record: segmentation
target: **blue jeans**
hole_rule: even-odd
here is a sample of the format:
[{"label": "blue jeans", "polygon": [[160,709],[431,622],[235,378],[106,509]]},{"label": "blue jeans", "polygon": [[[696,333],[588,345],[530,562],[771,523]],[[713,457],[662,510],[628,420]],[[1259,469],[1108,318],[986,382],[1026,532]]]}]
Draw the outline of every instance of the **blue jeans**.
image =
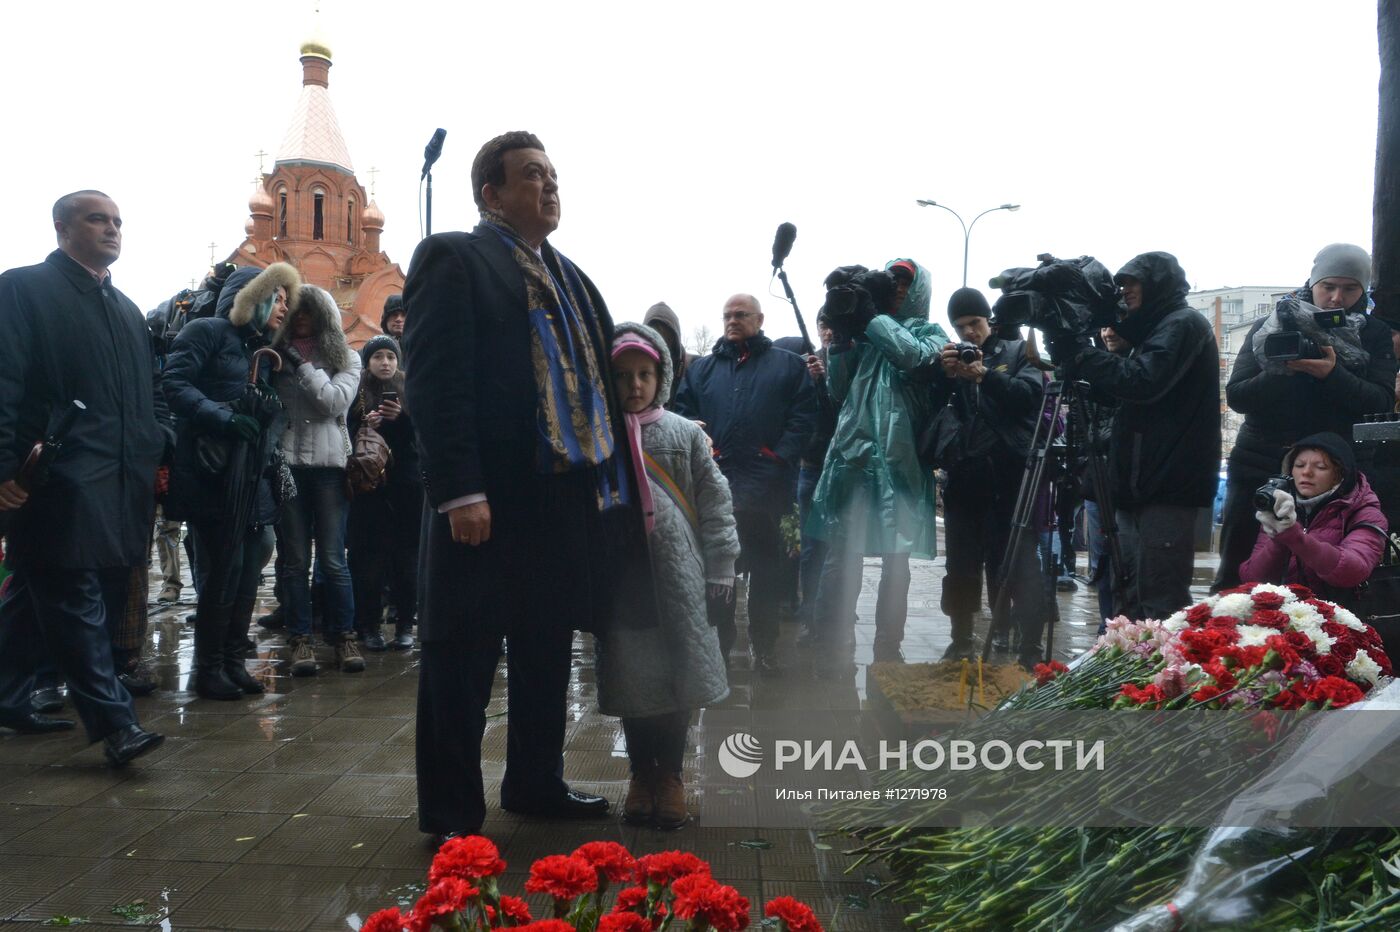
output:
[{"label": "blue jeans", "polygon": [[1102,526],[1099,507],[1097,502],[1086,500],[1084,504],[1088,528],[1089,575],[1097,590],[1098,611],[1100,618],[1098,634],[1106,632],[1105,619],[1114,617],[1112,571],[1109,558],[1106,534]]},{"label": "blue jeans", "polygon": [[353,598],[346,558],[345,532],[348,503],[344,487],[345,473],[343,469],[322,467],[291,467],[298,491],[296,497],[285,504],[279,521],[280,541],[284,550],[280,573],[288,635],[307,636],[311,631],[311,604],[310,581],[312,543],[314,539],[319,563],[324,575],[324,631],[329,639],[337,639],[353,630]]}]

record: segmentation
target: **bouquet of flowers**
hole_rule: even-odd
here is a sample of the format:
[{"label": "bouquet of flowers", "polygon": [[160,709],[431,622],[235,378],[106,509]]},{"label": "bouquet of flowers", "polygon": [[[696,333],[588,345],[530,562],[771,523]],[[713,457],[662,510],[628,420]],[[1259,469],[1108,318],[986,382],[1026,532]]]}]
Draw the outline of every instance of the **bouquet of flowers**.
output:
[{"label": "bouquet of flowers", "polygon": [[[568,855],[550,855],[533,862],[524,892],[547,895],[552,901],[552,916],[536,920],[524,900],[500,891],[498,881],[506,866],[493,842],[481,835],[450,839],[440,848],[430,868],[428,888],[406,916],[396,906],[370,915],[360,932],[428,932],[432,929],[474,932],[505,928],[545,932],[654,932],[671,929],[693,932],[736,932],[750,925],[750,903],[738,891],[713,879],[709,864],[689,852],[668,851],[635,858],[620,844],[603,841],[588,842]],[[784,932],[823,932],[813,910],[791,897],[778,897],[767,902],[765,927]],[[605,895],[615,884],[618,888],[610,909],[606,909]]]}]

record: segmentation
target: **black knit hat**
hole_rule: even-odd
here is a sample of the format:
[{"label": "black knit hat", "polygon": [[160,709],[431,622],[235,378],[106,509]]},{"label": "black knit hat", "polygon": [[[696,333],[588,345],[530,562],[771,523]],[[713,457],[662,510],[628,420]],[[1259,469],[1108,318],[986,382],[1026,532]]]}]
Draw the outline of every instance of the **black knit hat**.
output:
[{"label": "black knit hat", "polygon": [[951,323],[960,318],[971,316],[977,316],[985,318],[991,318],[991,308],[986,298],[979,289],[964,287],[954,291],[948,302],[948,316]]},{"label": "black knit hat", "polygon": [[398,341],[388,334],[378,334],[367,341],[361,351],[362,364],[366,365],[375,352],[385,349],[392,351],[402,363],[402,353]]},{"label": "black knit hat", "polygon": [[384,304],[380,322],[381,330],[387,330],[387,324],[390,316],[397,314],[406,314],[406,309],[403,300],[402,294],[394,294],[387,297]]}]

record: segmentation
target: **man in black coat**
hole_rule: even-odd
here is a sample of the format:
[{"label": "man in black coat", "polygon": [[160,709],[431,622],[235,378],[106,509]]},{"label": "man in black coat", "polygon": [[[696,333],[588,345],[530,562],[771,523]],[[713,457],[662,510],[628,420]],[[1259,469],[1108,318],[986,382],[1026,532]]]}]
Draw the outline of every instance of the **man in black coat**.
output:
[{"label": "man in black coat", "polygon": [[[1240,585],[1239,566],[1250,557],[1259,532],[1251,496],[1267,477],[1278,474],[1285,453],[1302,437],[1327,431],[1351,441],[1353,424],[1367,414],[1390,411],[1395,403],[1394,386],[1397,365],[1389,326],[1366,312],[1372,260],[1363,248],[1349,244],[1330,244],[1317,253],[1307,285],[1282,299],[1273,313],[1259,320],[1242,340],[1226,389],[1227,404],[1245,417],[1229,456],[1226,498],[1222,513],[1219,566],[1213,590]],[[1270,362],[1260,351],[1268,334],[1279,332],[1280,316],[1311,315],[1305,303],[1325,311],[1343,311],[1346,324],[1318,335],[1321,357]],[[1306,327],[1307,316],[1298,321]]]},{"label": "man in black coat", "polygon": [[508,735],[501,803],[508,810],[555,817],[603,815],[609,806],[604,798],[571,790],[561,776],[573,630],[594,630],[629,607],[654,622],[655,605],[640,509],[617,502],[637,499],[628,456],[620,410],[611,397],[607,371],[612,325],[602,298],[588,279],[545,240],[559,224],[560,205],[556,173],[539,140],[530,133],[512,132],[486,142],[474,161],[471,181],[483,221],[470,233],[433,234],[420,244],[410,266],[403,299],[413,310],[405,326],[406,394],[413,405],[426,497],[420,565],[420,673],[417,730],[419,829],[438,836],[479,831],[485,812],[481,757],[485,715],[503,636],[507,645]]},{"label": "man in black coat", "polygon": [[[756,297],[737,293],[726,302],[723,312],[724,333],[711,354],[692,363],[674,400],[675,413],[702,422],[713,441],[716,459],[731,488],[743,560],[749,574],[748,619],[754,666],[764,676],[781,673],[775,653],[779,629],[778,608],[782,590],[780,521],[795,504],[797,473],[803,451],[816,426],[817,406],[815,390],[802,357],[775,347],[762,332],[763,317]],[[736,636],[732,621],[720,625],[721,648],[726,658]]]},{"label": "man in black coat", "polygon": [[1113,421],[1110,463],[1121,545],[1127,577],[1126,604],[1115,607],[1132,619],[1162,618],[1191,604],[1190,584],[1194,563],[1194,528],[1198,509],[1213,504],[1217,483],[1221,441],[1218,349],[1212,329],[1203,314],[1187,305],[1188,280],[1175,257],[1162,251],[1135,256],[1115,276],[1127,314],[1112,327],[1133,346],[1126,357],[1090,345],[1088,334],[1046,333],[1053,360],[1063,367],[1067,379],[1088,381],[1094,390],[1120,402]]},{"label": "man in black coat", "polygon": [[[99,191],[84,190],[59,199],[52,210],[59,246],[43,263],[0,274],[0,440],[0,512],[10,514],[8,559],[14,572],[0,607],[0,724],[26,733],[72,728],[72,721],[46,718],[29,709],[30,684],[41,637],[56,660],[91,741],[104,740],[108,760],[116,767],[161,744],[163,737],[140,729],[131,696],[116,678],[110,632],[125,610],[132,567],[146,564],[153,518],[155,474],[170,440],[156,419],[159,387],[149,331],[137,307],[111,284],[108,268],[121,254],[121,218],[116,203]],[[85,403],[43,483],[25,488],[19,473],[32,446],[45,437],[75,400]]]}]

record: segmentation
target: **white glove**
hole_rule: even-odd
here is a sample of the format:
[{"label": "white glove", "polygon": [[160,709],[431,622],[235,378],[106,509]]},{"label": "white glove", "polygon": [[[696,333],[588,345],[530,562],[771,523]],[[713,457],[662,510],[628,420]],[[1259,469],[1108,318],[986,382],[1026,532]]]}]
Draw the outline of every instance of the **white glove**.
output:
[{"label": "white glove", "polygon": [[1296,507],[1294,498],[1290,493],[1283,490],[1275,489],[1274,494],[1274,506],[1271,512],[1257,511],[1254,516],[1270,539],[1296,523]]}]

